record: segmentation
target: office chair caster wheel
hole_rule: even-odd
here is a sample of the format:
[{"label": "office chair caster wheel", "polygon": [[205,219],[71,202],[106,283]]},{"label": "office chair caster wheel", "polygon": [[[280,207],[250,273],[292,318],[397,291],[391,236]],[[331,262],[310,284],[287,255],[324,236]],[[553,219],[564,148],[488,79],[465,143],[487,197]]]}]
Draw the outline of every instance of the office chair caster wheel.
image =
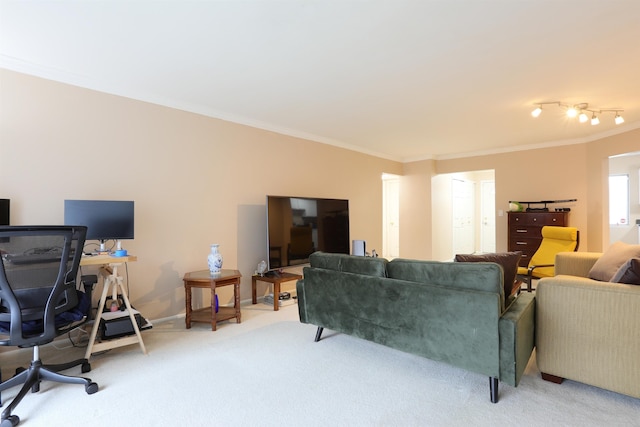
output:
[{"label": "office chair caster wheel", "polygon": [[85,386],[86,393],[89,394],[93,394],[97,392],[99,388],[98,384],[93,382],[91,382]]},{"label": "office chair caster wheel", "polygon": [[40,382],[37,382],[32,385],[31,390],[32,393],[36,393],[40,391]]},{"label": "office chair caster wheel", "polygon": [[81,367],[81,371],[82,373],[86,373],[91,371],[91,367],[90,363],[86,362],[88,363],[83,363]]},{"label": "office chair caster wheel", "polygon": [[4,418],[0,424],[0,427],[14,427],[18,425],[20,421],[19,417],[15,415],[11,415],[5,419]]}]

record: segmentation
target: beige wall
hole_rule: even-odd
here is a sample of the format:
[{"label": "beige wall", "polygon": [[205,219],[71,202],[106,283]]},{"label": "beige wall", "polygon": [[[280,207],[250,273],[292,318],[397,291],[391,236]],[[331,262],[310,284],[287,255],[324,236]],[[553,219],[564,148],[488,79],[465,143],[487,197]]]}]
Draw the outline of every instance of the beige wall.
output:
[{"label": "beige wall", "polygon": [[[382,249],[382,172],[399,174],[403,171],[400,163],[181,111],[71,86],[0,69],[0,198],[11,198],[12,224],[63,224],[63,199],[97,199],[134,200],[136,213],[136,240],[123,242],[125,249],[138,256],[138,262],[128,265],[131,302],[149,318],[156,319],[184,312],[184,292],[181,278],[185,272],[207,268],[206,260],[210,243],[219,243],[225,268],[239,268],[244,277],[241,286],[242,299],[250,298],[251,276],[258,262],[266,257],[265,198],[266,194],[344,198],[350,199],[351,235],[366,238],[368,248]],[[226,288],[221,297],[223,304],[232,298]],[[258,292],[267,290],[264,284]]]},{"label": "beige wall", "polygon": [[403,168],[403,175],[400,180],[400,258],[432,259],[432,227],[431,180],[435,170],[435,161],[430,160],[421,162],[406,163]]},{"label": "beige wall", "polygon": [[[0,69],[0,198],[11,198],[13,224],[63,223],[63,199],[115,199],[136,201],[136,239],[123,246],[140,259],[128,268],[132,303],[149,318],[156,319],[184,312],[183,273],[205,268],[210,243],[220,243],[225,267],[242,270],[242,299],[250,298],[250,277],[257,263],[266,256],[264,203],[267,194],[349,198],[352,236],[367,239],[367,248],[382,249],[382,172],[402,175],[400,194],[400,257],[431,259],[433,250],[432,210],[437,208],[432,201],[431,178],[437,174],[495,169],[496,210],[508,210],[508,200],[579,199],[572,207],[571,223],[581,229],[581,250],[599,250],[608,238],[605,187],[609,155],[640,150],[640,129],[584,144],[459,159],[400,163],[164,107],[66,85]],[[506,250],[506,216],[496,218],[496,250]],[[221,299],[224,304],[232,297],[226,289]]]}]

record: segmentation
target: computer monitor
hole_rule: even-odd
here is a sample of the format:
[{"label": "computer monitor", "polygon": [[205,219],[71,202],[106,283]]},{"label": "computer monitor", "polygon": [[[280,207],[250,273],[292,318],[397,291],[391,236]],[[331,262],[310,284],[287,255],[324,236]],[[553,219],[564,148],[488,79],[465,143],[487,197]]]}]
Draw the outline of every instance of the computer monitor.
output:
[{"label": "computer monitor", "polygon": [[100,240],[100,251],[105,251],[105,242],[108,240],[116,240],[118,249],[121,247],[120,240],[129,239],[134,239],[134,201],[84,200],[64,200],[64,225],[83,225],[87,226],[87,233],[86,240]]}]

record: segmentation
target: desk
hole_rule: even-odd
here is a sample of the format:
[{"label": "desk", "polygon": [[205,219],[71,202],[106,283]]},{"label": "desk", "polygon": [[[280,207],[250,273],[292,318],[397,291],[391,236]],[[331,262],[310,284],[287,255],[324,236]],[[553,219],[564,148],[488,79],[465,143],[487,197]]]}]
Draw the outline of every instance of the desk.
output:
[{"label": "desk", "polygon": [[[191,322],[205,322],[211,324],[212,331],[216,331],[217,326],[217,322],[230,319],[235,318],[237,323],[241,323],[240,300],[240,283],[241,273],[237,270],[222,269],[219,274],[212,275],[209,270],[204,270],[186,273],[183,278],[185,290],[186,318],[185,316],[186,329],[191,329]],[[234,307],[219,307],[218,313],[216,313],[215,306],[216,288],[230,285],[234,286]],[[193,311],[191,302],[192,292],[192,288],[211,288],[211,306]]]},{"label": "desk", "polygon": [[[85,355],[85,359],[89,360],[90,356],[94,353],[127,345],[138,343],[143,353],[147,353],[134,315],[134,311],[131,306],[124,287],[122,277],[118,275],[118,267],[124,263],[137,261],[137,257],[133,256],[117,257],[106,255],[98,255],[94,256],[85,256],[81,259],[80,266],[101,266],[100,272],[104,277],[104,281],[103,290],[94,323]],[[127,336],[115,339],[107,340],[97,343],[95,343],[107,296],[111,289],[114,302],[120,293],[132,323],[136,335]]]},{"label": "desk", "polygon": [[279,311],[279,298],[281,283],[289,281],[302,279],[302,275],[285,272],[280,273],[278,272],[271,272],[263,276],[257,275],[252,276],[252,303],[257,304],[256,286],[256,282],[259,281],[265,282],[273,284],[274,302],[274,311]]}]

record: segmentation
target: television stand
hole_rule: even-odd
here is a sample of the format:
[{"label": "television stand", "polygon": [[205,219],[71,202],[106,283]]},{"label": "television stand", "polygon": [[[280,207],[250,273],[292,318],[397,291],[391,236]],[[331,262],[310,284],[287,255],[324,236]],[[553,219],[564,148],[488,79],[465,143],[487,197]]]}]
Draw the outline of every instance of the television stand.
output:
[{"label": "television stand", "polygon": [[262,276],[260,275],[252,275],[252,303],[257,305],[257,296],[256,287],[257,281],[267,282],[273,284],[274,304],[274,311],[279,311],[279,300],[277,296],[280,294],[281,283],[296,280],[302,279],[302,275],[292,273],[271,271]]}]

